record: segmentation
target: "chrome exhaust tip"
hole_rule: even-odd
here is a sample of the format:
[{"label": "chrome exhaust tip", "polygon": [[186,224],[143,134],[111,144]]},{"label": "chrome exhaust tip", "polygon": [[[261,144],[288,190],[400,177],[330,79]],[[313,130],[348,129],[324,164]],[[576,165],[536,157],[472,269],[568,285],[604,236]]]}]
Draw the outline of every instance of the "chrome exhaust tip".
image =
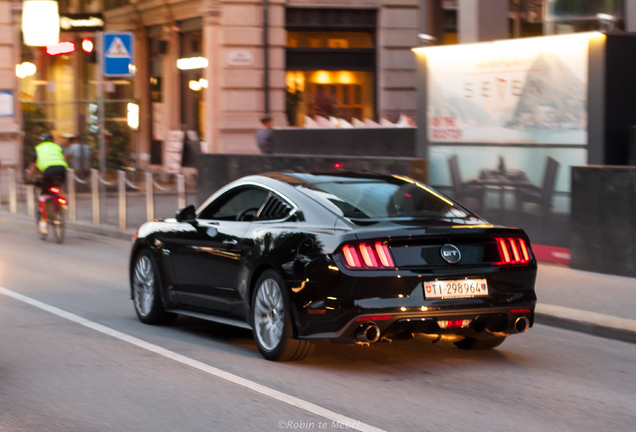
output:
[{"label": "chrome exhaust tip", "polygon": [[356,330],[355,334],[355,338],[358,342],[367,343],[373,343],[377,342],[380,338],[380,330],[378,326],[374,323],[369,323],[371,324],[366,324],[362,325]]},{"label": "chrome exhaust tip", "polygon": [[515,321],[514,327],[517,332],[520,333],[526,332],[530,326],[530,322],[528,318],[524,316],[519,316]]}]

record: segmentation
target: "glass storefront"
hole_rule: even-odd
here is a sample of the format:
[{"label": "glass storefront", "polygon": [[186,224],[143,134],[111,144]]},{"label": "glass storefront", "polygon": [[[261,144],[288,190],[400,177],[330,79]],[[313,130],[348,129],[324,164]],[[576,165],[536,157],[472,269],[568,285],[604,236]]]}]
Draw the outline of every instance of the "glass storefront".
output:
[{"label": "glass storefront", "polygon": [[[180,70],[180,76],[182,100],[181,123],[184,131],[195,132],[200,140],[205,140],[205,135],[204,102],[203,93],[207,87],[207,83],[203,76],[204,69],[198,68],[196,69]],[[181,34],[181,45],[180,54],[181,58],[198,58],[203,57],[202,34],[202,30],[195,30],[187,32]]]},{"label": "glass storefront", "polygon": [[287,8],[286,15],[287,42],[286,47],[286,114],[290,126],[304,126],[308,117],[314,120],[319,117],[336,117],[350,122],[354,119],[362,120],[366,118],[376,120],[376,10],[355,10],[305,9]]},{"label": "glass storefront", "polygon": [[374,117],[374,74],[370,72],[349,71],[345,70],[336,71],[317,70],[319,71],[287,71],[286,78],[287,95],[286,106],[289,124],[294,127],[304,125],[304,117],[308,116],[313,118],[317,116],[342,118],[350,122],[355,118],[359,120]]}]

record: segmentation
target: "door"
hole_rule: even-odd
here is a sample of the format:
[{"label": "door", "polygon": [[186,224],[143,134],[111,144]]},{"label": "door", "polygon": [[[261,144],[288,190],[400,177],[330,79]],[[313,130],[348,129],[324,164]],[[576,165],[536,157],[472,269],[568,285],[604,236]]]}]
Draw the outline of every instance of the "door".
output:
[{"label": "door", "polygon": [[268,196],[268,192],[258,187],[250,186],[230,190],[211,203],[198,214],[196,230],[187,230],[182,240],[173,244],[172,252],[176,279],[176,287],[179,301],[184,307],[216,313],[230,313],[234,302],[238,300],[239,271],[244,262],[244,257],[252,242],[245,238],[251,223],[251,218],[258,210]]}]

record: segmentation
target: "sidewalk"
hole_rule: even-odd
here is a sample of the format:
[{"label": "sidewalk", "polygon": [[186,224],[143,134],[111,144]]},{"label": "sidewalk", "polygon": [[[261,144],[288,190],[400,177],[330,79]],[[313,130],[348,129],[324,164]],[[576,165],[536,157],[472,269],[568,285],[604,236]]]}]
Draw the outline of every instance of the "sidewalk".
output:
[{"label": "sidewalk", "polygon": [[[535,323],[558,327],[607,338],[636,343],[636,319],[633,312],[636,308],[636,278],[632,278],[581,271],[558,265],[540,262],[535,289],[538,299],[535,316]],[[107,214],[102,216],[102,222],[99,226],[92,223],[92,209],[90,197],[83,197],[77,201],[77,221],[69,221],[69,228],[77,231],[94,233],[127,240],[131,239],[137,227],[146,220],[146,199],[144,194],[129,194],[127,201],[127,230],[118,229],[118,199],[114,196],[107,197]],[[174,217],[177,211],[178,203],[176,193],[155,194],[155,218]],[[22,202],[18,206],[18,215],[10,215],[7,204],[0,206],[0,217],[27,220],[26,204]],[[186,197],[186,204],[197,204],[195,193],[189,192]]]}]

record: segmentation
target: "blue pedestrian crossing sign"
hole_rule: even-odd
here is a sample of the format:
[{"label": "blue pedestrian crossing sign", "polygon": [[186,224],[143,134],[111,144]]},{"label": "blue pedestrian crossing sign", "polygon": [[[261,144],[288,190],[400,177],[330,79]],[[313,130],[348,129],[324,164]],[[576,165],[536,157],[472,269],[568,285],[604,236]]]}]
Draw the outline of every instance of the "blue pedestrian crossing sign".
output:
[{"label": "blue pedestrian crossing sign", "polygon": [[105,32],[103,35],[103,74],[107,77],[133,77],[133,34],[130,32]]}]

